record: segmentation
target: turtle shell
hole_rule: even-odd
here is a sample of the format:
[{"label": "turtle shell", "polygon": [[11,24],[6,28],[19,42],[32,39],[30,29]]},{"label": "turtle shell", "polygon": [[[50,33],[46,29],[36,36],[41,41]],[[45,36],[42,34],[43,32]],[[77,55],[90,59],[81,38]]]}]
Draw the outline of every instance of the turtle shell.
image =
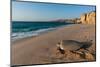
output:
[{"label": "turtle shell", "polygon": [[62,40],[61,42],[64,49],[69,50],[77,50],[81,48],[82,46],[83,48],[83,44],[80,42],[73,40]]}]

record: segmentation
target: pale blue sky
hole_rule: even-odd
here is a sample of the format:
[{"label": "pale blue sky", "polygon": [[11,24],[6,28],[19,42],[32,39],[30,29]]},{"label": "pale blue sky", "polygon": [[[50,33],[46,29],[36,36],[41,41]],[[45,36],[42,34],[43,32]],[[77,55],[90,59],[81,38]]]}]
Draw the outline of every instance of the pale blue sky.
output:
[{"label": "pale blue sky", "polygon": [[67,5],[63,4],[51,4],[41,3],[27,2],[19,2],[13,1],[12,4],[12,20],[15,21],[48,21],[52,20],[61,19],[73,18],[80,17],[81,14],[86,13],[91,11],[95,11],[95,6],[87,6],[73,5],[65,4]]}]

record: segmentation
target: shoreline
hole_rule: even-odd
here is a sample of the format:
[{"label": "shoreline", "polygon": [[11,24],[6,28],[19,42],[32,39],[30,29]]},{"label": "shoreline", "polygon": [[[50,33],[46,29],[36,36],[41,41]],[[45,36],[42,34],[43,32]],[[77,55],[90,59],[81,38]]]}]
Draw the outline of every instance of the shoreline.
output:
[{"label": "shoreline", "polygon": [[[37,37],[48,33],[51,32],[52,32],[60,28],[65,28],[63,27],[75,25],[77,24],[67,24],[69,25],[64,25],[53,28],[44,32],[41,32],[41,33],[37,35],[29,36],[21,38],[15,39],[13,39],[15,40],[11,39],[11,42],[16,42],[21,40],[25,40],[25,39]],[[10,37],[12,38],[12,36]],[[48,29],[49,29],[49,28],[48,27]]]},{"label": "shoreline", "polygon": [[[71,40],[84,41],[88,40],[85,37],[86,35],[89,40],[93,40],[93,46],[89,48],[90,51],[93,52],[91,51],[95,52],[96,48],[95,50],[95,35],[96,37],[95,30],[95,25],[89,24],[91,25],[81,24],[76,24],[74,25],[68,25],[63,27],[57,28],[57,29],[41,35],[36,37],[32,37],[20,40],[21,41],[17,41],[13,43],[11,43],[11,48],[12,52],[11,53],[12,55],[11,60],[11,64],[13,65],[32,64],[40,64],[49,63],[53,63],[55,62],[51,61],[50,57],[51,57],[55,54],[56,50],[56,44],[61,40]],[[69,61],[73,62],[82,60],[85,61],[87,60],[85,59],[79,59],[81,58],[75,59],[75,58],[72,60],[66,60],[65,62],[69,62]],[[62,60],[58,61],[56,61],[56,63],[60,62],[64,62]]]},{"label": "shoreline", "polygon": [[[40,25],[41,23],[34,22],[34,23],[31,22],[31,23],[29,23],[27,22],[27,26],[25,24],[23,24],[23,22],[21,23],[21,22],[20,23],[16,22],[15,23],[13,22],[13,29],[12,29],[12,34],[11,34],[11,37],[13,42],[14,41],[19,39],[23,39],[23,38],[31,37],[31,36],[38,36],[38,35],[41,35],[42,33],[45,33],[49,31],[52,31],[54,29],[58,28],[58,27],[61,27],[66,25],[69,25],[73,23],[65,23],[66,22],[58,23],[57,21],[56,23],[53,22],[53,23],[49,22],[48,23],[47,22],[42,23],[42,25]],[[22,25],[23,25],[23,26]],[[35,25],[35,26],[34,26]],[[39,25],[40,25],[40,26]]]}]

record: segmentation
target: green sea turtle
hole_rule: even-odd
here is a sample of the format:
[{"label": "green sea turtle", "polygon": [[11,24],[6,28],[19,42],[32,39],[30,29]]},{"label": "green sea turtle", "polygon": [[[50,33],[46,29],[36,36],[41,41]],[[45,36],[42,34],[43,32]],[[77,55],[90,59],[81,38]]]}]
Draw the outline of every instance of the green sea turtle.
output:
[{"label": "green sea turtle", "polygon": [[67,50],[74,51],[81,49],[85,49],[85,50],[91,46],[92,44],[92,40],[84,42],[81,42],[73,40],[62,40],[57,44],[57,48],[58,47],[61,49]]},{"label": "green sea turtle", "polygon": [[[84,42],[80,42],[75,40],[61,40],[57,45],[57,49],[59,52],[57,53],[60,53],[64,55],[66,54],[66,51],[69,51],[73,53],[79,54],[83,55],[82,54],[86,55],[85,52],[86,51],[88,51],[88,49],[92,44],[92,40]],[[80,50],[83,49],[85,51],[83,52],[78,50]]]}]

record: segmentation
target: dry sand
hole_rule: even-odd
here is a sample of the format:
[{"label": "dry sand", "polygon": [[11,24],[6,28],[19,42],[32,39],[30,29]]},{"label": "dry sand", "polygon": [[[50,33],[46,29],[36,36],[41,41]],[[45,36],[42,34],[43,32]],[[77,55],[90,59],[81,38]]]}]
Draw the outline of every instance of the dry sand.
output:
[{"label": "dry sand", "polygon": [[[77,24],[73,24],[75,25],[70,25],[62,27],[57,29],[44,34],[42,34],[36,37],[32,37],[23,39],[19,41],[12,42],[11,47],[11,64],[14,65],[20,65],[35,64],[39,64],[52,63],[67,62],[82,61],[86,61],[86,59],[80,58],[78,58],[72,55],[72,57],[70,54],[70,57],[66,59],[66,58],[61,59],[63,58],[56,59],[58,58],[55,56],[56,50],[56,44],[61,40],[71,40],[82,41],[86,41],[88,38],[89,40],[92,39],[93,41],[93,45],[88,49],[93,53],[95,53],[95,49],[96,51],[95,46],[95,25],[91,25]],[[87,38],[85,37],[86,35],[87,37]]]}]

